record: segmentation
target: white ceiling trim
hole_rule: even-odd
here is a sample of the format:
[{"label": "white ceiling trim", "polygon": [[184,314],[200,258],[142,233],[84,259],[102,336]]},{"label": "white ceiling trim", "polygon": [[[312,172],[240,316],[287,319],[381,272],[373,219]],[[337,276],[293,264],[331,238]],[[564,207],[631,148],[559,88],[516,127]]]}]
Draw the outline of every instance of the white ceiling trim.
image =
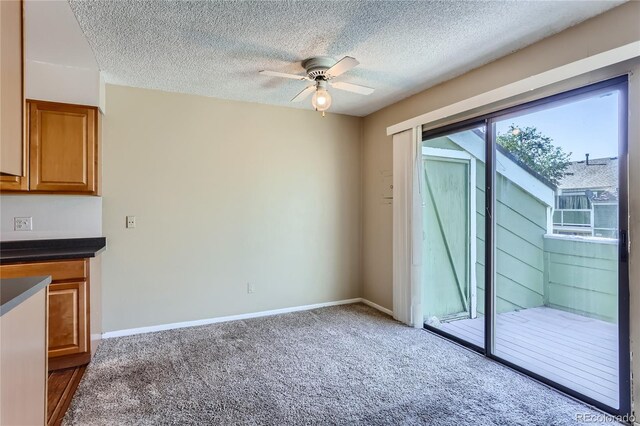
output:
[{"label": "white ceiling trim", "polygon": [[640,40],[628,44],[546,71],[472,97],[404,121],[400,123],[387,127],[387,135],[393,135],[415,127],[419,125],[426,125],[462,113],[516,96],[576,77],[594,71],[632,59],[640,57]]}]

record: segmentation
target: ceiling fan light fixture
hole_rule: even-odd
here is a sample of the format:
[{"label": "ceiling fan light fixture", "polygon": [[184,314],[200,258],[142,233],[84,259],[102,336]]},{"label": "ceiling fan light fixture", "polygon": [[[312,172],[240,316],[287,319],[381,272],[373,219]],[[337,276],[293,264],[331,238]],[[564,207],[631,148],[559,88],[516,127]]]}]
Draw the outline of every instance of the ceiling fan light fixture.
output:
[{"label": "ceiling fan light fixture", "polygon": [[316,87],[316,90],[312,97],[312,105],[316,111],[323,112],[329,109],[331,105],[332,101],[332,97],[326,89],[326,81],[322,80],[318,80]]},{"label": "ceiling fan light fixture", "polygon": [[326,89],[322,88],[318,88],[314,94],[312,98],[312,104],[315,110],[322,112],[328,110],[331,105],[332,101],[332,97]]}]

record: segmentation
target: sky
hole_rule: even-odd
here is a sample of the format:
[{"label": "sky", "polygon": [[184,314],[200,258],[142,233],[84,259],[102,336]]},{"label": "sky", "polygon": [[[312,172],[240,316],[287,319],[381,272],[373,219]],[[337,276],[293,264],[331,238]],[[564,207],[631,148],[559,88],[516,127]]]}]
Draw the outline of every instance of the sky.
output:
[{"label": "sky", "polygon": [[498,134],[506,133],[510,125],[514,124],[518,127],[535,127],[543,134],[553,139],[553,144],[562,147],[565,152],[571,152],[571,161],[585,160],[585,154],[589,153],[591,159],[618,156],[618,91],[613,91],[575,102],[517,117],[512,117],[496,124]]}]

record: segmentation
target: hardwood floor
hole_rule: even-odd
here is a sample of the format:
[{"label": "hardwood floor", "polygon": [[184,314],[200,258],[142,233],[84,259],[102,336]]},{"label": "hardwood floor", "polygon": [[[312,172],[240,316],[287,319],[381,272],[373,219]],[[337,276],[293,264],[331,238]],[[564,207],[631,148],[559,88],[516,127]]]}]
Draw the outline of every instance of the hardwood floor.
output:
[{"label": "hardwood floor", "polygon": [[79,383],[85,371],[86,366],[70,368],[60,370],[56,370],[49,372],[48,379],[47,404],[47,426],[56,426],[60,425],[68,408]]},{"label": "hardwood floor", "polygon": [[[618,407],[618,330],[616,324],[606,322],[547,307],[538,307],[496,315],[495,348],[493,353],[502,358],[613,407]],[[482,347],[484,343],[484,316],[473,319],[465,319],[442,324],[441,329]]]}]

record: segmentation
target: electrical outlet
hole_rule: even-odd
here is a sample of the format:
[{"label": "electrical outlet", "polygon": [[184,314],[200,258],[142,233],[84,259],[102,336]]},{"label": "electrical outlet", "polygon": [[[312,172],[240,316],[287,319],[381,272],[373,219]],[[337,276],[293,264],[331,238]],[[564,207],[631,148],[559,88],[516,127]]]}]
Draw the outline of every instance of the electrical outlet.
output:
[{"label": "electrical outlet", "polygon": [[249,282],[247,284],[247,292],[248,294],[252,294],[255,293],[255,288],[253,284]]},{"label": "electrical outlet", "polygon": [[126,216],[126,228],[135,228],[136,226],[136,217],[134,216]]},{"label": "electrical outlet", "polygon": [[17,231],[32,231],[33,227],[32,226],[32,217],[14,217],[14,230]]}]

